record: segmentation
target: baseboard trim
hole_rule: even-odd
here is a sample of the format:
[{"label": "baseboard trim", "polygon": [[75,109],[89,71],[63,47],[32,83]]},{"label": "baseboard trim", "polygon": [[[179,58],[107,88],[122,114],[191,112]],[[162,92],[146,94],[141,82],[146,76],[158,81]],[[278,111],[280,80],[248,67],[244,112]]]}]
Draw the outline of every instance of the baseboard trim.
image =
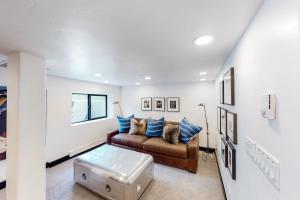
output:
[{"label": "baseboard trim", "polygon": [[227,200],[227,196],[225,190],[225,188],[223,180],[221,173],[219,164],[218,159],[215,151],[214,153],[215,155],[218,168],[218,172],[219,172],[220,179],[222,186],[223,191],[224,199]]},{"label": "baseboard trim", "polygon": [[103,143],[98,145],[84,151],[76,154],[77,155],[71,155],[73,156],[67,155],[51,162],[47,162],[46,164],[46,168],[51,168],[66,161],[78,156],[88,152],[97,148],[107,143],[105,142]]},{"label": "baseboard trim", "polygon": [[81,155],[95,149],[107,143],[105,142],[104,142],[100,144],[91,148],[77,154],[72,156],[69,156],[71,160],[73,158]]},{"label": "baseboard trim", "polygon": [[203,147],[199,147],[199,150],[204,151],[210,153],[215,153],[215,149],[211,148]]},{"label": "baseboard trim", "polygon": [[7,188],[6,187],[6,181],[2,181],[1,183],[0,181],[0,190]]},{"label": "baseboard trim", "polygon": [[57,165],[66,161],[70,159],[70,156],[68,155],[65,156],[51,162],[47,162],[46,164],[46,168],[51,168]]},{"label": "baseboard trim", "polygon": [[[51,168],[66,161],[82,154],[86,153],[99,147],[107,143],[105,142],[89,149],[72,156],[70,156],[68,155],[51,162],[47,162],[46,164],[46,168]],[[0,190],[5,189],[6,187],[6,181],[2,181],[1,183],[0,181]]]},{"label": "baseboard trim", "polygon": [[89,144],[81,146],[77,148],[73,149],[69,152],[69,156],[72,157],[73,157],[81,153],[98,146],[106,142],[106,138],[106,137],[99,140],[93,142]]}]

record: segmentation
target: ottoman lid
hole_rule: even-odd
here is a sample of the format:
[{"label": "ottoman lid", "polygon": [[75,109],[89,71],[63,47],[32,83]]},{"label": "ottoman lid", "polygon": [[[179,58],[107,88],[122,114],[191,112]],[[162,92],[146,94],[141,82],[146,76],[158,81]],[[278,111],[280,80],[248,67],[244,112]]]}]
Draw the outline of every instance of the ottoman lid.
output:
[{"label": "ottoman lid", "polygon": [[74,162],[78,162],[90,165],[93,167],[93,172],[110,177],[123,183],[132,183],[144,170],[148,165],[154,161],[151,155],[146,154],[121,148],[106,144],[89,152],[78,157]]}]

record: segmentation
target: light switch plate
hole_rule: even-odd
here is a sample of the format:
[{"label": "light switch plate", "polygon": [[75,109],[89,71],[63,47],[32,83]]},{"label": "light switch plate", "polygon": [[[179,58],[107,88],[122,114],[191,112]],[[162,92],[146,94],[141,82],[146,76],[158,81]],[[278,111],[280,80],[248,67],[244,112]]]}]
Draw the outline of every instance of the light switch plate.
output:
[{"label": "light switch plate", "polygon": [[251,138],[247,137],[246,138],[246,151],[248,155],[258,167],[270,182],[279,192],[280,190],[280,162],[273,156],[269,153],[261,146],[255,143]]}]

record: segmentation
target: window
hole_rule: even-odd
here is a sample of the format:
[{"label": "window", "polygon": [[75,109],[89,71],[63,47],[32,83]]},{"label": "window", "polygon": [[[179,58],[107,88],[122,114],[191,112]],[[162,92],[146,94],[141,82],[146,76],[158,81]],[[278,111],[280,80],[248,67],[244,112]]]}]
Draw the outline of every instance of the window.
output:
[{"label": "window", "polygon": [[72,94],[72,123],[76,123],[103,118],[107,118],[107,95],[103,95],[85,94],[79,94],[76,93]]}]

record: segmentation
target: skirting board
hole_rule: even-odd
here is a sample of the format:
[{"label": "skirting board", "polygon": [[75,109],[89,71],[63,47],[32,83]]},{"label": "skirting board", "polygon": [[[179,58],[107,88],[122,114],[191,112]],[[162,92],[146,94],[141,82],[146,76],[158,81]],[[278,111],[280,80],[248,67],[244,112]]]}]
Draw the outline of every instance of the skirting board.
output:
[{"label": "skirting board", "polygon": [[227,197],[225,188],[222,176],[220,169],[219,163],[218,159],[219,160],[216,154],[216,152],[214,152],[215,155],[218,168],[218,172],[219,172],[220,179],[222,186],[223,191],[224,199],[227,200]]},{"label": "skirting board", "polygon": [[211,148],[203,147],[199,147],[199,150],[202,151],[206,152],[207,151],[209,153],[215,153],[215,149]]},{"label": "skirting board", "polygon": [[82,146],[78,148],[74,149],[70,151],[69,150],[69,155],[70,157],[74,157],[76,155],[80,154],[80,153],[93,148],[102,144],[106,142],[106,138],[106,137],[99,140],[94,142],[87,145]]},{"label": "skirting board", "polygon": [[[98,141],[89,145],[86,145],[86,146],[79,148],[82,150],[80,151],[79,152],[77,148],[76,152],[77,154],[73,153],[76,151],[73,151],[71,155],[71,152],[70,154],[58,159],[51,162],[47,162],[46,164],[46,168],[51,168],[70,159],[85,153],[101,146],[106,143],[106,139],[100,143],[100,141]],[[92,145],[93,144],[95,145]]]},{"label": "skirting board", "polygon": [[[96,146],[94,146],[89,149],[85,149],[85,151],[81,152],[80,152],[77,154],[72,156],[68,155],[58,159],[52,162],[47,162],[46,164],[46,168],[49,168],[54,167],[54,166],[66,161],[76,156],[80,155],[96,148],[106,143],[106,139],[105,141],[100,144],[99,144]],[[2,181],[1,183],[0,181],[0,190],[5,189],[6,187],[6,181]],[[88,146],[90,146],[89,144]]]}]

